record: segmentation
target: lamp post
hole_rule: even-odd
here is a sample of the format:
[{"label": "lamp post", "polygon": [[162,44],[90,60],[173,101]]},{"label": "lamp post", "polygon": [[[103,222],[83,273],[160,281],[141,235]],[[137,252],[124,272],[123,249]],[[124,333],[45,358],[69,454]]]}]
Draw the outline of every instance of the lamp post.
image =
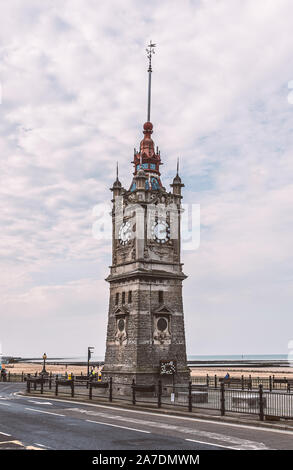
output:
[{"label": "lamp post", "polygon": [[49,373],[45,370],[47,369],[45,368],[47,356],[45,352],[42,357],[44,362],[43,363],[43,369],[41,373],[42,375],[46,375]]},{"label": "lamp post", "polygon": [[88,354],[87,369],[87,375],[89,379],[89,373],[90,361],[92,353],[92,350],[95,348],[93,347],[88,347]]}]

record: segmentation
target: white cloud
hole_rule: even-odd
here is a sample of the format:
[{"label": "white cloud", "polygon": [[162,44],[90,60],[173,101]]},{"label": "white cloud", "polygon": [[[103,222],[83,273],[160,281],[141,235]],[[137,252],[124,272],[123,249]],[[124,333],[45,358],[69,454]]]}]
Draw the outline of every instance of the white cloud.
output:
[{"label": "white cloud", "polygon": [[[9,330],[9,317],[22,324],[22,331],[30,335],[39,312],[59,311],[61,320],[52,320],[50,331],[57,325],[64,334],[67,318],[72,318],[72,326],[83,333],[98,321],[98,328],[106,323],[108,287],[103,280],[110,263],[110,243],[96,241],[91,237],[92,209],[95,204],[109,199],[116,161],[119,161],[121,180],[127,187],[132,177],[132,150],[142,138],[141,130],[146,114],[146,62],[144,47],[151,37],[158,45],[154,61],[152,108],[155,143],[160,146],[163,160],[162,178],[166,187],[173,176],[177,157],[181,156],[182,177],[185,182],[185,200],[201,204],[202,225],[201,246],[198,251],[184,256],[189,277],[185,287],[186,323],[190,353],[241,353],[243,348],[236,340],[228,344],[224,337],[225,332],[237,338],[240,323],[244,338],[249,338],[248,352],[271,352],[275,340],[275,352],[285,352],[292,329],[290,306],[292,302],[292,184],[293,168],[292,107],[288,102],[288,82],[293,79],[291,63],[291,4],[290,0],[226,1],[169,1],[141,3],[130,0],[123,3],[73,0],[60,3],[12,0],[1,7],[4,20],[0,32],[0,78],[4,100],[0,108],[0,175],[1,229],[0,248],[1,270],[0,276],[1,312]],[[102,298],[103,313],[94,320],[83,315],[85,299],[81,293],[82,289],[91,298],[89,309],[92,313]],[[16,341],[4,344],[11,354],[17,349]],[[99,282],[99,298],[95,299],[94,278]],[[268,324],[266,336],[259,338],[263,324]],[[24,353],[32,350],[19,337]],[[282,319],[282,327],[274,325],[274,318]],[[59,353],[60,343],[56,342],[55,353]]]}]

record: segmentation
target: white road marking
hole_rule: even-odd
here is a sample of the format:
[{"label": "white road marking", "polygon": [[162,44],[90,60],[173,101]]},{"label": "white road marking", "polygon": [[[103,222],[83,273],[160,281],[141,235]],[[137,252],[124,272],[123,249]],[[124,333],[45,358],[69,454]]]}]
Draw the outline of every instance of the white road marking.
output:
[{"label": "white road marking", "polygon": [[58,416],[64,417],[66,415],[50,412],[42,410],[35,409],[31,408],[24,408],[27,410],[33,411],[41,413],[53,415]]},{"label": "white road marking", "polygon": [[52,448],[48,446],[42,444],[36,443],[34,443],[34,445],[42,447],[47,449],[51,449],[52,451]]},{"label": "white road marking", "polygon": [[[104,408],[117,411],[131,413],[135,413],[144,415],[164,417],[194,422],[207,423],[220,426],[224,426],[255,430],[260,431],[275,433],[287,434],[293,436],[293,431],[277,429],[275,428],[268,428],[260,426],[255,426],[247,424],[239,424],[227,422],[215,421],[219,419],[219,416],[215,416],[215,420],[204,419],[192,417],[179,416],[156,412],[152,412],[137,410],[105,405],[89,403],[82,403],[83,406],[93,407],[100,408]],[[56,401],[64,403],[71,403],[81,405],[81,402],[77,402],[72,400],[64,400],[60,399],[50,398],[52,401]],[[38,399],[48,399],[48,397],[38,397]]]},{"label": "white road marking", "polygon": [[212,446],[219,447],[227,449],[237,450],[241,450],[241,449],[233,447],[230,447],[218,444],[214,444],[209,442],[200,441],[198,440],[188,439],[184,439],[187,441],[203,444]]},{"label": "white road marking", "polygon": [[52,403],[48,402],[43,402],[31,400],[27,400],[31,403],[33,403],[43,405],[52,405]]},{"label": "white road marking", "polygon": [[0,432],[0,434],[6,436],[11,437],[11,434],[3,433],[5,432]]},{"label": "white road marking", "polygon": [[[189,434],[195,437],[201,437],[227,443],[231,445],[237,445],[244,450],[260,450],[269,449],[266,445],[260,442],[245,439],[223,434],[191,428],[192,427],[179,426],[175,424],[168,424],[164,422],[152,421],[144,420],[144,426],[147,426],[163,430],[175,431],[176,435],[183,434]],[[87,414],[88,415],[109,419],[141,425],[141,420],[136,418],[117,415],[110,415],[104,412],[98,412],[72,408],[67,411],[74,411]]]},{"label": "white road marking", "polygon": [[128,427],[117,425],[109,423],[95,421],[89,420],[85,420],[88,422],[94,423],[107,426],[115,427],[128,430],[144,433],[146,433],[150,434],[152,432],[148,431],[142,430]]},{"label": "white road marking", "polygon": [[0,405],[11,406],[9,403],[1,402],[0,400]]}]

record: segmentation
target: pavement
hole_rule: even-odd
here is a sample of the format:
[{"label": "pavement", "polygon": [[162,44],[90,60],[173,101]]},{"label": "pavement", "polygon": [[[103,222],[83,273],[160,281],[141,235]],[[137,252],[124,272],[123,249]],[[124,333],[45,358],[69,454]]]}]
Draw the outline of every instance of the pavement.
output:
[{"label": "pavement", "polygon": [[245,424],[186,416],[182,416],[145,410],[129,409],[107,404],[86,403],[74,400],[22,395],[25,390],[25,384],[17,383],[0,383],[0,449],[12,449],[105,450],[204,450],[223,450],[227,449],[240,450],[293,450],[293,430],[276,428],[259,425]]}]

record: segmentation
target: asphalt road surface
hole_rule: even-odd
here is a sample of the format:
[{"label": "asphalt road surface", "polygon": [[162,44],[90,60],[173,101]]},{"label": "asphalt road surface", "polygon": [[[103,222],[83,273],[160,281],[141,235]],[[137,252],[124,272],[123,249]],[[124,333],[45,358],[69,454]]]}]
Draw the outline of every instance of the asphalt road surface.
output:
[{"label": "asphalt road surface", "polygon": [[24,384],[6,383],[0,383],[0,450],[11,448],[58,449],[67,450],[73,449],[92,450],[125,450],[129,449],[140,450],[196,450],[205,449],[214,450],[231,449],[240,450],[293,449],[293,432],[247,425],[225,423],[195,418],[187,418],[149,412],[123,409],[113,406],[93,404],[88,404],[72,401],[66,401],[37,397],[22,396],[17,393],[24,389]]}]

